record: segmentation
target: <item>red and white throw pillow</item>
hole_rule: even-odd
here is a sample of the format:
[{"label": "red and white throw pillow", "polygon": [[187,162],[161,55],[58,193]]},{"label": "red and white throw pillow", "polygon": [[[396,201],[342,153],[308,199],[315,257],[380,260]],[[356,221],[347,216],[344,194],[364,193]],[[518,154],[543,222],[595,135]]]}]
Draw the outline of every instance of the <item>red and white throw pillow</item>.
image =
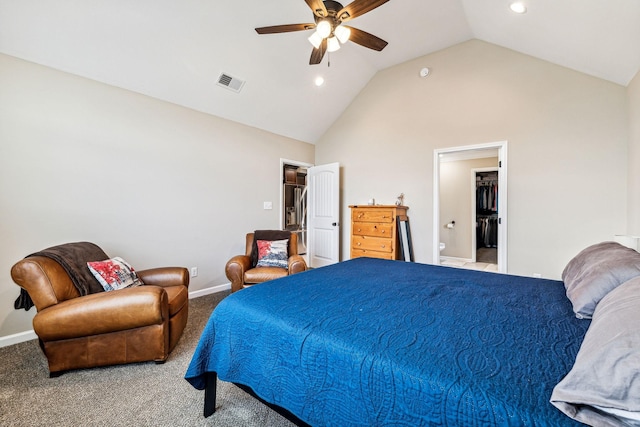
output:
[{"label": "red and white throw pillow", "polygon": [[92,273],[101,284],[105,291],[109,291],[121,289],[132,286],[138,286],[143,284],[136,274],[134,268],[120,257],[115,258],[103,261],[87,262],[88,267]]},{"label": "red and white throw pillow", "polygon": [[270,267],[288,268],[288,239],[278,240],[273,241],[259,240],[257,241],[258,255],[258,259],[257,266]]}]

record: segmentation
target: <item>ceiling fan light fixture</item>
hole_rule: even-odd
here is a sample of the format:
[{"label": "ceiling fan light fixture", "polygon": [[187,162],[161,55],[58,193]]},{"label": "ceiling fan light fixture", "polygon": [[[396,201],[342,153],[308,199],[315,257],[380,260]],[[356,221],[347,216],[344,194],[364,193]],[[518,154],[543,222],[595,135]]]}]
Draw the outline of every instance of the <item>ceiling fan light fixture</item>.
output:
[{"label": "ceiling fan light fixture", "polygon": [[325,38],[329,37],[331,35],[332,29],[331,23],[326,20],[319,21],[316,27],[317,33],[321,36],[319,37]]},{"label": "ceiling fan light fixture", "polygon": [[337,38],[336,37],[332,37],[327,40],[327,51],[330,52],[334,52],[340,49],[340,44]]},{"label": "ceiling fan light fixture", "polygon": [[319,49],[323,39],[316,30],[309,38],[308,37],[309,42],[313,45],[315,49]]},{"label": "ceiling fan light fixture", "polygon": [[340,43],[344,44],[345,43],[349,40],[350,34],[351,33],[350,29],[344,26],[340,25],[335,28],[334,33]]}]

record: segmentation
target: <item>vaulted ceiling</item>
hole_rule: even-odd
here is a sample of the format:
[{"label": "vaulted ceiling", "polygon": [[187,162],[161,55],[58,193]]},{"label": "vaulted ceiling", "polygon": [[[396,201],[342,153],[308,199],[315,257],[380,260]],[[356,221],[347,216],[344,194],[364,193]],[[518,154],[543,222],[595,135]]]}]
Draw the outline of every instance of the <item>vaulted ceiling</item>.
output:
[{"label": "vaulted ceiling", "polygon": [[[306,142],[315,143],[378,71],[474,38],[508,48],[625,86],[640,70],[640,0],[524,0],[528,12],[519,16],[509,9],[510,0],[391,0],[371,12],[353,19],[349,24],[386,40],[390,44],[380,53],[349,42],[338,51],[324,57],[320,65],[309,66],[311,46],[307,39],[312,30],[259,36],[254,27],[313,22],[312,12],[304,0],[19,0],[0,0],[0,52],[97,81],[147,95]],[[221,73],[243,80],[245,84],[239,94],[216,84]],[[325,84],[317,88],[313,82],[317,76],[324,76]]]}]

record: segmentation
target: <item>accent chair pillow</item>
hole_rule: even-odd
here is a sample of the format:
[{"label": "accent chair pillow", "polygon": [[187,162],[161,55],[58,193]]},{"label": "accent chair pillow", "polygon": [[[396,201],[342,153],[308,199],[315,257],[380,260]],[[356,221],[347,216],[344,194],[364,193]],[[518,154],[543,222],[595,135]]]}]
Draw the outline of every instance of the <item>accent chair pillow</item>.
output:
[{"label": "accent chair pillow", "polygon": [[89,269],[103,287],[105,291],[109,291],[121,289],[133,286],[138,286],[144,283],[140,280],[132,267],[120,257],[116,257],[105,261],[87,262]]},{"label": "accent chair pillow", "polygon": [[593,314],[593,318],[576,358],[573,368],[554,388],[550,402],[571,418],[589,425],[614,426],[640,425],[640,327],[640,276],[624,283],[612,291],[601,300]]},{"label": "accent chair pillow", "polygon": [[566,294],[573,306],[573,310],[577,318],[590,319],[599,301],[608,293],[623,283],[635,277],[640,276],[640,253],[615,242],[603,242],[588,247],[575,256],[567,265],[562,273],[562,277],[566,290]]},{"label": "accent chair pillow", "polygon": [[272,241],[262,240],[257,240],[258,254],[258,258],[257,267],[276,267],[288,269],[288,239],[283,240],[276,240]]}]

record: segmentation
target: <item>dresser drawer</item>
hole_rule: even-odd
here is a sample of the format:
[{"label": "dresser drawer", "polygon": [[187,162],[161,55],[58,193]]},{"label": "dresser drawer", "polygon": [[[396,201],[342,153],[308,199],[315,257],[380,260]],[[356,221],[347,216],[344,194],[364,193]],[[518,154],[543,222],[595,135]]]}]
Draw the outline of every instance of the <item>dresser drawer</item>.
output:
[{"label": "dresser drawer", "polygon": [[391,238],[393,235],[393,223],[381,223],[359,222],[354,222],[353,225],[352,234],[357,235],[371,236],[378,237],[386,237]]},{"label": "dresser drawer", "polygon": [[387,259],[391,260],[395,259],[395,254],[388,252],[381,252],[369,250],[351,248],[351,258],[364,257],[376,258]]},{"label": "dresser drawer", "polygon": [[352,236],[351,244],[352,250],[358,249],[392,253],[393,251],[393,244],[391,239],[387,238],[374,237],[364,236]]},{"label": "dresser drawer", "polygon": [[377,209],[373,210],[364,208],[354,208],[352,212],[352,222],[370,222],[389,223],[393,223],[395,220],[394,209]]}]

